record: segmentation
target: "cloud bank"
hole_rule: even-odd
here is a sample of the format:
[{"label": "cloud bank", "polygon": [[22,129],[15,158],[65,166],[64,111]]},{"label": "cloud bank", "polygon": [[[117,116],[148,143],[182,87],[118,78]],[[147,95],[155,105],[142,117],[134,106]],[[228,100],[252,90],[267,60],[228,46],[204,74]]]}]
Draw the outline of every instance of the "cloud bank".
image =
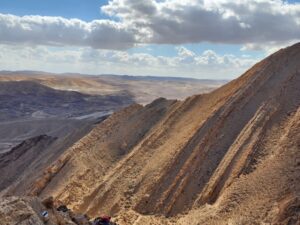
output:
[{"label": "cloud bank", "polygon": [[283,45],[300,39],[300,3],[291,4],[281,0],[173,0],[110,0],[107,5],[101,7],[102,12],[110,16],[111,20],[96,20],[88,22],[77,19],[67,19],[60,17],[26,16],[22,17],[4,14],[0,14],[0,44],[17,44],[72,46],[87,46],[97,49],[127,49],[140,44],[179,44],[209,42],[213,43],[242,44],[246,49],[252,46],[267,45],[272,41],[272,45]]},{"label": "cloud bank", "polygon": [[132,47],[135,42],[135,37],[133,32],[123,24],[108,20],[95,20],[91,22],[87,22],[77,19],[67,19],[60,17],[26,16],[22,17],[11,15],[0,14],[0,43],[5,44],[17,44],[42,45],[73,46],[87,46],[98,49],[126,49]]},{"label": "cloud bank", "polygon": [[149,0],[145,1],[135,0],[111,0],[108,5],[102,7],[102,10],[109,15],[119,17],[126,24],[136,28],[141,33],[140,38],[142,42],[177,44],[206,42],[239,44],[250,43],[260,43],[272,41],[279,42],[284,42],[300,38],[300,4],[289,4],[280,0],[238,0],[234,1],[228,0],[169,0],[161,1]]},{"label": "cloud bank", "polygon": [[36,70],[54,72],[75,72],[97,74],[109,73],[116,74],[145,75],[183,76],[211,79],[230,79],[239,75],[255,63],[257,59],[245,56],[239,57],[228,54],[218,54],[211,50],[206,50],[198,54],[184,47],[177,47],[177,52],[175,56],[155,56],[148,53],[129,53],[125,51],[107,50],[100,50],[89,48],[56,48],[40,46],[35,47],[23,46],[0,45],[0,68],[4,70]]}]

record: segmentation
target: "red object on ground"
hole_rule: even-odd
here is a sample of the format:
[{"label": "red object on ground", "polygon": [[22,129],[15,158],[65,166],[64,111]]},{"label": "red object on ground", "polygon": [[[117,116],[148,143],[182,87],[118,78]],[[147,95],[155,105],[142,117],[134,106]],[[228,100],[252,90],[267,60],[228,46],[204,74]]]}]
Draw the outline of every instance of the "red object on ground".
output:
[{"label": "red object on ground", "polygon": [[104,222],[110,222],[111,218],[112,217],[106,216],[101,216],[100,219]]}]

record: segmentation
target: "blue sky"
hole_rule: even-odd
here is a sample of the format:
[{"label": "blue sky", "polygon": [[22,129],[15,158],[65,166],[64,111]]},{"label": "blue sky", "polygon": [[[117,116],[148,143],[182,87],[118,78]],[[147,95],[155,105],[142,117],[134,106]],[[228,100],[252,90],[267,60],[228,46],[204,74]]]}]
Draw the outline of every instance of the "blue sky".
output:
[{"label": "blue sky", "polygon": [[21,16],[28,15],[56,16],[61,16],[67,18],[79,18],[83,20],[88,21],[96,19],[103,19],[108,17],[102,13],[101,14],[100,7],[102,5],[107,4],[107,0],[48,0],[44,1],[38,0],[1,0],[0,7],[2,13],[6,13],[13,14]]},{"label": "blue sky", "polygon": [[[246,0],[237,7],[229,8],[225,1],[191,0],[184,1],[171,0],[171,11],[163,1],[153,0],[44,0],[0,0],[0,45],[2,53],[10,57],[0,61],[0,69],[18,70],[23,69],[47,70],[51,72],[74,72],[98,74],[103,73],[111,73],[141,75],[184,76],[200,78],[225,79],[235,78],[255,63],[279,48],[299,41],[300,2],[296,0],[285,1],[259,0]],[[293,29],[287,26],[287,22],[294,24]],[[27,57],[20,59],[20,52]],[[238,10],[240,6],[244,7],[243,11]]]}]

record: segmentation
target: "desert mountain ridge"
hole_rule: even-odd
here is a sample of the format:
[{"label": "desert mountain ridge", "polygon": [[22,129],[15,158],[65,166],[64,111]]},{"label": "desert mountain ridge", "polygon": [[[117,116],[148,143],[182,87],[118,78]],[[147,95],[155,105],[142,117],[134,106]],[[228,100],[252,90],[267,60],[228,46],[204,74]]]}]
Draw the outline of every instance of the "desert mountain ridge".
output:
[{"label": "desert mountain ridge", "polygon": [[[66,141],[67,145],[59,144],[62,148],[77,140],[70,137],[79,137],[74,133],[79,133],[84,136],[85,133],[79,130],[88,131],[87,127],[92,128],[94,124],[100,122],[109,115],[118,110],[139,101],[145,104],[150,103],[157,96],[167,96],[173,98],[181,98],[195,92],[206,92],[215,88],[221,85],[223,81],[216,81],[189,79],[184,78],[117,76],[108,75],[98,76],[91,76],[79,74],[58,74],[36,71],[0,71],[0,154],[9,151],[24,141],[43,135],[57,138],[56,142]],[[60,153],[63,149],[57,151]]]},{"label": "desert mountain ridge", "polygon": [[115,75],[104,74],[102,75],[89,75],[69,73],[59,74],[35,71],[0,71],[0,83],[4,81],[28,81],[35,82],[48,87],[64,91],[74,91],[90,95],[115,96],[129,95],[132,96],[132,100],[141,104],[147,104],[159,97],[163,97],[171,99],[183,99],[191,95],[202,93],[206,93],[228,82],[227,80],[204,80],[191,78],[173,77],[145,76]]},{"label": "desert mountain ridge", "polygon": [[192,96],[182,101],[160,98],[147,105],[134,104],[114,113],[102,122],[98,124],[86,135],[67,149],[31,183],[21,187],[17,185],[6,188],[2,195],[22,195],[37,196],[43,199],[53,196],[55,201],[64,203],[77,213],[87,213],[91,218],[103,213],[115,216],[118,224],[150,225],[155,224],[185,225],[210,224],[297,224],[300,220],[300,107],[300,43],[275,53],[258,63],[240,77],[209,93]]},{"label": "desert mountain ridge", "polygon": [[44,71],[26,70],[0,70],[0,72],[1,76],[6,77],[6,75],[10,75],[14,77],[19,77],[26,76],[30,77],[37,76],[48,75],[49,77],[54,76],[60,77],[61,76],[69,76],[80,77],[84,76],[91,77],[104,77],[111,77],[118,78],[126,80],[186,80],[201,81],[205,81],[209,82],[212,81],[227,82],[230,80],[224,79],[201,79],[193,77],[173,76],[148,75],[141,75],[119,74],[93,74],[73,73],[69,72],[59,73],[48,72]]}]

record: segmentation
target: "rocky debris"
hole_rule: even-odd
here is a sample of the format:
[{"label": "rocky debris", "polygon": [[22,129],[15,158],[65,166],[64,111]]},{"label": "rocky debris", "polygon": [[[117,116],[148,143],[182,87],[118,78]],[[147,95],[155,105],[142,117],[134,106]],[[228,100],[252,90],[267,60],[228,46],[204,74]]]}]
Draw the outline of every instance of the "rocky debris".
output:
[{"label": "rocky debris", "polygon": [[37,198],[27,199],[29,198],[11,197],[7,197],[5,198],[1,198],[0,201],[0,224],[3,225],[11,225],[15,224],[30,225],[44,225],[44,224],[42,217],[38,214],[43,211],[44,207],[38,202]]},{"label": "rocky debris", "polygon": [[42,201],[35,197],[23,197],[9,196],[11,197],[0,198],[0,225],[13,225],[17,224],[24,225],[45,225],[43,224],[52,225],[116,225],[116,223],[110,222],[105,216],[102,220],[99,216],[99,218],[91,219],[86,215],[79,214],[75,213],[70,210],[59,210],[54,206],[56,205],[52,197],[50,197]]}]

